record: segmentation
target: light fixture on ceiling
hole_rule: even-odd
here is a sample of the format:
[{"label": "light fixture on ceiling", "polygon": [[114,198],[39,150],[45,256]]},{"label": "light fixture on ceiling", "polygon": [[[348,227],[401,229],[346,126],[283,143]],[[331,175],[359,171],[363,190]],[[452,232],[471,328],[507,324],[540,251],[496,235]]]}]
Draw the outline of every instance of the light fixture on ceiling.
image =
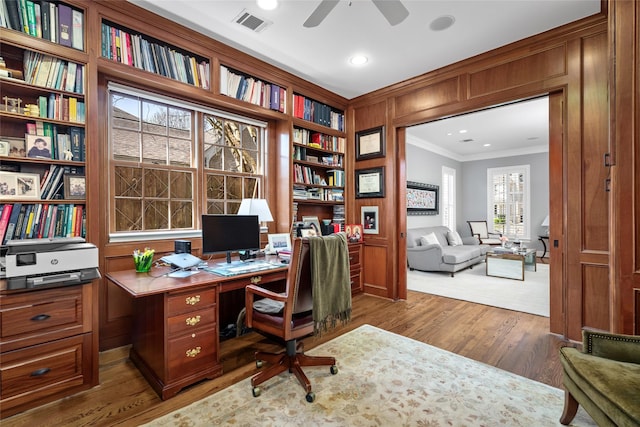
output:
[{"label": "light fixture on ceiling", "polygon": [[454,16],[449,15],[445,15],[439,17],[435,19],[429,24],[429,28],[433,31],[441,31],[445,30],[449,28],[454,24],[455,20]]},{"label": "light fixture on ceiling", "polygon": [[363,65],[367,63],[368,62],[368,58],[366,56],[362,55],[354,55],[349,59],[349,63],[353,65]]},{"label": "light fixture on ceiling", "polygon": [[467,133],[467,130],[461,129],[463,130],[459,130],[459,133],[462,134]]},{"label": "light fixture on ceiling", "polygon": [[489,147],[492,145],[490,143],[486,143],[482,145],[485,147]]},{"label": "light fixture on ceiling", "polygon": [[256,0],[257,6],[264,10],[274,10],[278,5],[278,0]]}]

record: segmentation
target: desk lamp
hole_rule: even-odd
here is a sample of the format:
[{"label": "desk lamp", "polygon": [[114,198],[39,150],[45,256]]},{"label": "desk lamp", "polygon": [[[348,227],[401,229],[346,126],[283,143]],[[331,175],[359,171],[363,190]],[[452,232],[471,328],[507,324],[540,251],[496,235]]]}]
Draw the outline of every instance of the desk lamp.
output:
[{"label": "desk lamp", "polygon": [[268,233],[268,227],[262,223],[273,221],[273,218],[271,212],[265,199],[243,199],[237,213],[239,215],[257,215],[258,219],[261,224],[260,231],[262,233]]},{"label": "desk lamp", "polygon": [[541,225],[543,227],[547,227],[546,232],[547,237],[549,234],[549,215],[547,215],[543,221]]}]

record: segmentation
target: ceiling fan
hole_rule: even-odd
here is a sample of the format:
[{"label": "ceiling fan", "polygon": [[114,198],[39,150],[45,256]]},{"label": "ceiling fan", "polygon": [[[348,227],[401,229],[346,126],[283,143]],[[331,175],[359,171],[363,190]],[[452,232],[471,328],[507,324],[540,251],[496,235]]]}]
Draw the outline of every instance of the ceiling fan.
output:
[{"label": "ceiling fan", "polygon": [[[405,7],[400,0],[371,0],[377,8],[392,26],[394,26],[400,23],[409,15],[409,11]],[[322,0],[318,6],[303,24],[304,27],[309,28],[318,26],[335,7],[340,0]]]}]

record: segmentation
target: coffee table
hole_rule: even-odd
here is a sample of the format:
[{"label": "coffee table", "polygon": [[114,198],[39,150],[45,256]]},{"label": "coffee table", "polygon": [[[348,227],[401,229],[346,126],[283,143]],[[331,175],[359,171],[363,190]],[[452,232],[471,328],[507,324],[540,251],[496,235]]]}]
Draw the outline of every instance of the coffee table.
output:
[{"label": "coffee table", "polygon": [[516,253],[510,252],[499,252],[491,251],[486,253],[486,275],[511,279],[524,280],[525,270],[536,271],[536,253],[535,249],[527,249]]}]

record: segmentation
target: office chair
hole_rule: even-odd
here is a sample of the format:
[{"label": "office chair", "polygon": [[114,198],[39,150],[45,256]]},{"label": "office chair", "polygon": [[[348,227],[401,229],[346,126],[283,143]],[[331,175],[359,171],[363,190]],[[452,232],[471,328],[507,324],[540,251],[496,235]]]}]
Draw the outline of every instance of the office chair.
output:
[{"label": "office chair", "polygon": [[471,236],[476,236],[481,244],[488,245],[501,245],[502,241],[500,240],[501,234],[499,233],[493,233],[488,231],[488,226],[487,221],[467,221],[471,231]]},{"label": "office chair", "polygon": [[[276,293],[255,285],[246,286],[246,323],[248,327],[268,336],[285,342],[286,352],[276,353],[255,352],[256,366],[260,368],[264,360],[272,365],[255,375],[251,379],[253,397],[258,397],[261,392],[259,385],[271,378],[287,370],[295,375],[306,391],[306,400],[311,403],[316,399],[310,382],[302,370],[303,366],[330,366],[331,375],[338,372],[335,357],[309,356],[304,354],[303,345],[298,339],[314,333],[319,327],[324,328],[327,322],[335,324],[336,318],[345,321],[349,319],[351,308],[351,297],[347,241],[344,232],[340,235],[294,239],[290,264],[284,293]],[[313,289],[313,282],[318,279],[318,270],[312,269],[312,263],[318,263],[317,257],[312,256],[312,252],[322,253],[323,248],[330,256],[330,268],[321,268],[320,275],[328,274],[328,282],[316,284],[322,287],[321,297],[314,300]],[[339,301],[332,314],[319,320],[317,314],[327,312],[326,307],[317,307],[330,296],[326,294],[334,294],[332,300]]]}]

